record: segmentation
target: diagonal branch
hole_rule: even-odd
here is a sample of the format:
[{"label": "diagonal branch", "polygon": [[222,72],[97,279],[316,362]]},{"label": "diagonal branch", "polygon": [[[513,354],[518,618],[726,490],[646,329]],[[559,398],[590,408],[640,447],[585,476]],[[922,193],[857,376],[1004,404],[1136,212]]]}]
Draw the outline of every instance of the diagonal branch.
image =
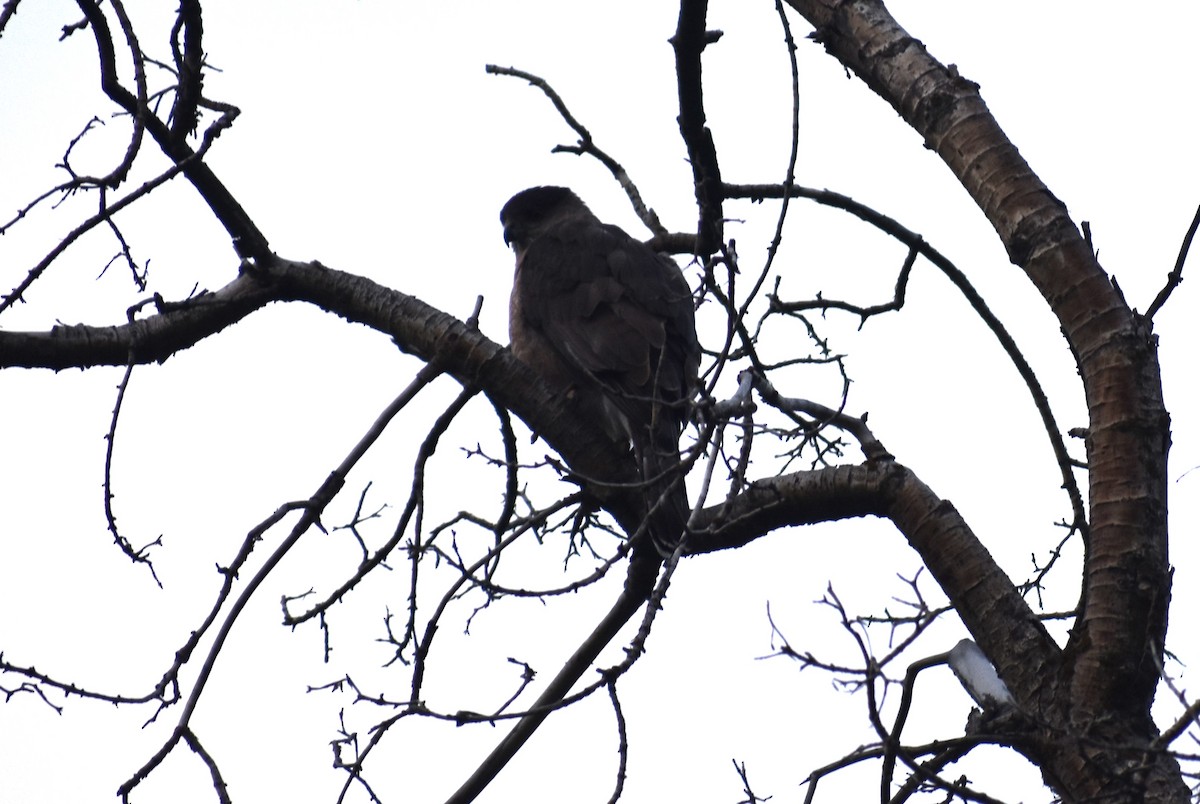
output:
[{"label": "diagonal branch", "polygon": [[93,30],[99,52],[102,86],[107,96],[125,111],[144,123],[146,129],[164,154],[177,164],[187,163],[183,173],[229,234],[239,255],[267,261],[271,254],[267,239],[228,189],[204,162],[192,159],[194,152],[182,137],[175,137],[169,127],[155,115],[144,112],[137,98],[120,83],[111,33],[107,20],[95,0],[76,0]]},{"label": "diagonal branch", "polygon": [[[725,189],[726,197],[754,199],[795,196],[812,200],[820,204],[843,210],[884,232],[909,247],[909,254],[900,273],[893,302],[868,308],[849,310],[861,316],[896,308],[903,302],[907,275],[917,254],[926,258],[945,275],[963,296],[976,314],[993,334],[1023,380],[1041,419],[1052,448],[1072,508],[1073,524],[1083,534],[1086,545],[1088,534],[1088,523],[1082,496],[1074,474],[1075,461],[1071,458],[1047,396],[1034,370],[1005,326],[990,308],[963,271],[920,235],[904,226],[893,218],[840,193],[798,186],[787,188],[776,185],[727,185]],[[801,310],[811,306],[836,307],[846,310],[846,305],[828,301],[787,303],[774,296],[770,299],[774,308],[784,311]]]},{"label": "diagonal branch", "polygon": [[[1071,724],[1087,723],[1114,744],[1136,744],[1155,730],[1149,711],[1158,683],[1170,595],[1170,573],[1167,552],[1167,454],[1170,438],[1154,338],[1146,321],[1133,314],[1059,200],[1033,171],[990,113],[975,84],[938,61],[892,18],[880,0],[787,0],[816,28],[813,38],[897,111],[949,168],[994,228],[1013,263],[1021,268],[1057,318],[1078,364],[1089,412],[1088,446],[1090,543],[1085,560],[1082,611],[1070,638],[1069,694],[1045,701],[1037,714],[1061,722],[1068,711]],[[1109,794],[1112,781],[1095,757],[1048,749],[1041,756],[1043,770],[1065,797],[1080,799]],[[1186,794],[1170,757],[1154,756],[1149,773],[1177,798]],[[1138,759],[1112,759],[1108,767],[1142,760]],[[994,661],[992,646],[982,645]]]},{"label": "diagonal branch", "polygon": [[593,156],[605,166],[625,191],[636,213],[645,225],[656,237],[665,236],[667,232],[653,209],[646,206],[640,192],[625,168],[614,158],[596,145],[590,131],[574,117],[559,94],[542,78],[518,69],[489,64],[484,69],[489,74],[509,76],[519,78],[538,88],[546,95],[565,122],[575,131],[579,138],[578,144],[574,146],[558,145],[551,151],[555,153],[572,153],[578,155],[587,154]]},{"label": "diagonal branch", "polygon": [[1182,271],[1191,246],[1200,224],[1200,207],[1198,207],[1184,237],[1173,269],[1168,275],[1166,282],[1145,313],[1145,319],[1152,319],[1157,312],[1166,302],[1177,286],[1182,283]]}]

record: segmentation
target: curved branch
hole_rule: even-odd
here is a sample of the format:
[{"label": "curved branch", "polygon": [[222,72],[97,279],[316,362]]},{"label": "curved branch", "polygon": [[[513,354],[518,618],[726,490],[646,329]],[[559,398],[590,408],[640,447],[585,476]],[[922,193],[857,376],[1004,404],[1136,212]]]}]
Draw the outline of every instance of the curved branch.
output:
[{"label": "curved branch", "polygon": [[[511,353],[466,324],[410,296],[356,276],[335,271],[315,263],[278,262],[242,274],[226,288],[181,305],[160,305],[161,313],[118,327],[61,327],[49,333],[0,333],[0,364],[55,367],[126,363],[131,353],[138,362],[161,360],[275,300],[304,301],[391,335],[402,348],[436,364],[463,383],[483,388],[496,403],[517,413],[561,455],[604,506],[631,533],[638,528],[642,506],[629,459],[568,401],[550,392]],[[696,554],[740,546],[778,527],[868,515],[889,517],[921,555],[978,643],[988,652],[1019,701],[1031,703],[1056,676],[1058,650],[1032,612],[951,505],[939,499],[907,469],[884,458],[863,466],[847,466],[757,481],[725,503],[697,513],[688,549]],[[599,631],[619,628],[645,600],[658,564],[639,560],[636,551],[625,593]],[[590,664],[582,651],[600,650],[602,638],[589,639],[564,679]]]},{"label": "curved branch", "polygon": [[[1133,314],[1059,200],[1031,169],[990,113],[975,84],[939,62],[892,18],[880,0],[787,0],[817,28],[813,38],[895,109],[941,158],[991,223],[1013,262],[1022,269],[1057,318],[1072,349],[1082,378],[1090,419],[1088,441],[1090,541],[1085,561],[1082,611],[1070,639],[1070,690],[1037,713],[1068,728],[1089,723],[1090,735],[1110,740],[1108,762],[1049,744],[1041,755],[1043,771],[1067,798],[1081,799],[1113,793],[1112,785],[1130,785],[1120,769],[1143,762],[1144,753],[1122,756],[1118,746],[1142,744],[1155,729],[1150,715],[1164,643],[1171,582],[1167,551],[1167,454],[1170,438],[1154,338],[1147,321]],[[1154,755],[1147,784],[1182,800],[1187,792],[1170,757]]]},{"label": "curved branch", "polygon": [[[139,100],[120,83],[112,50],[112,40],[106,19],[94,0],[76,0],[95,32],[100,53],[102,86],[107,96],[125,111],[141,120],[163,153],[178,165],[186,163],[183,172],[231,237],[239,255],[264,260],[271,256],[267,239],[232,194],[205,163],[193,159],[195,153],[182,138],[176,138],[169,127],[154,114],[139,114]],[[226,108],[226,115],[230,120],[236,116],[236,109]]]},{"label": "curved branch", "polygon": [[890,519],[919,554],[978,643],[990,657],[997,657],[996,666],[1021,705],[1036,711],[1036,705],[1056,684],[1061,651],[1004,573],[951,504],[935,495],[908,467],[889,461],[877,461],[862,465],[837,467],[797,473],[756,481],[729,502],[700,512],[693,524],[688,548],[694,554],[739,547],[777,528],[874,515]]},{"label": "curved branch", "polygon": [[115,188],[125,180],[140,149],[145,127],[145,119],[150,116],[147,107],[148,94],[145,76],[143,55],[132,27],[121,3],[114,3],[113,7],[128,44],[137,87],[137,96],[132,95],[120,85],[117,76],[116,53],[114,41],[106,19],[96,3],[86,0],[80,0],[79,5],[92,29],[97,44],[102,88],[108,94],[118,90],[126,95],[126,103],[122,104],[133,120],[133,130],[122,161],[104,177],[87,180],[101,186]]},{"label": "curved branch", "polygon": [[[234,114],[230,113],[214,123],[206,130],[201,145],[190,156],[166,169],[115,201],[104,200],[99,211],[80,223],[64,236],[26,275],[9,293],[0,294],[0,313],[23,299],[23,294],[63,253],[82,237],[102,223],[107,222],[111,225],[114,215],[157,189],[193,164],[198,164],[222,130],[232,124]],[[47,191],[22,210],[12,222],[18,220],[36,204],[56,193],[70,191],[79,184],[74,180]]]},{"label": "curved branch", "polygon": [[579,122],[567,108],[563,100],[547,81],[537,76],[515,68],[488,64],[484,70],[489,74],[509,76],[519,78],[540,89],[547,97],[563,119],[580,137],[577,146],[558,145],[551,151],[557,153],[590,154],[605,166],[625,191],[637,215],[656,238],[667,236],[667,231],[652,208],[647,207],[636,185],[624,167],[615,159],[596,145],[590,131]]},{"label": "curved branch", "polygon": [[[1069,453],[1046,394],[1036,374],[1011,335],[961,270],[917,233],[910,230],[894,219],[840,193],[797,186],[785,187],[777,185],[727,185],[725,189],[726,198],[756,198],[796,196],[848,212],[907,246],[910,251],[898,278],[895,297],[891,303],[848,310],[861,316],[898,308],[903,301],[907,276],[917,253],[925,257],[949,279],[964,297],[973,310],[993,334],[1023,380],[1041,419],[1052,448],[1072,508],[1073,524],[1082,534],[1086,545],[1088,538],[1088,521],[1082,495],[1074,474],[1075,463]],[[785,311],[805,309],[811,305],[848,309],[848,305],[824,300],[814,303],[786,303],[772,297],[773,308]]]},{"label": "curved branch", "polygon": [[355,323],[360,323],[391,336],[401,348],[428,362],[434,359],[461,383],[486,389],[493,400],[516,413],[568,462],[576,476],[629,533],[634,533],[641,518],[640,488],[630,456],[607,438],[595,422],[581,412],[575,401],[546,388],[532,371],[509,352],[467,324],[413,297],[358,276],[330,269],[318,263],[304,263],[274,259],[263,265],[244,264],[242,273],[223,289],[176,305],[160,301],[157,314],[121,326],[59,326],[47,332],[0,332],[0,367],[17,366],[55,369],[160,362],[276,301],[305,301]]},{"label": "curved branch", "polygon": [[[413,297],[363,278],[310,263],[281,261],[244,273],[224,289],[175,307],[161,305],[162,313],[120,327],[59,327],[49,333],[0,333],[0,364],[49,367],[125,365],[132,354],[137,362],[160,361],[275,300],[304,301],[392,336],[402,348],[428,361],[436,357],[439,366],[464,384],[482,387],[498,404],[517,413],[565,459],[580,480],[629,533],[635,532],[640,520],[639,491],[629,459],[562,395],[554,395],[510,352],[462,322]],[[1042,667],[1056,650],[1051,641],[1038,649],[1044,653],[1036,663],[1019,651],[1009,652],[1021,661],[1004,662],[998,647],[1011,641],[1034,644],[1045,632],[1001,571],[955,511],[898,464],[879,459],[878,468],[849,466],[758,481],[723,505],[700,511],[688,549],[695,553],[738,547],[778,527],[866,515],[889,516],[919,551],[981,645],[1012,689],[1029,691],[1038,685],[1018,682],[1027,667]]]}]

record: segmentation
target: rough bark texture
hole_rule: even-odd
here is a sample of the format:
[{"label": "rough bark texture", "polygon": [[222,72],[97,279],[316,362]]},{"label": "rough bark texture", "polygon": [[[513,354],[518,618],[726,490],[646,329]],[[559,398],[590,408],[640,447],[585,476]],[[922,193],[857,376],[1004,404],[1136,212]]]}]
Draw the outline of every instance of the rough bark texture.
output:
[{"label": "rough bark texture", "polygon": [[1063,205],[1039,179],[992,117],[974,84],[938,62],[890,16],[881,3],[871,1],[789,0],[789,4],[809,20],[825,48],[894,108],[942,158],[995,228],[1013,263],[1025,272],[1060,322],[1077,359],[1090,416],[1088,441],[1090,541],[1086,555],[1084,604],[1056,677],[1039,685],[1014,652],[1020,644],[979,637],[1004,633],[999,620],[1013,616],[1007,608],[951,595],[965,621],[1041,729],[1023,750],[1042,767],[1047,779],[1067,800],[1186,801],[1189,797],[1173,758],[1148,750],[1155,728],[1149,716],[1165,634],[1170,580],[1167,558],[1166,460],[1170,425],[1163,403],[1154,337],[1147,323],[1130,309],[1096,260]]},{"label": "rough bark texture", "polygon": [[[1089,530],[1081,610],[1067,646],[1060,648],[951,504],[940,499],[909,470],[889,459],[761,480],[725,504],[700,512],[689,547],[696,553],[737,547],[777,527],[872,515],[888,517],[920,555],[1014,695],[1020,710],[999,737],[1030,757],[1064,801],[1184,802],[1190,798],[1174,758],[1152,747],[1156,729],[1148,714],[1157,683],[1169,602],[1165,474],[1170,425],[1162,400],[1155,340],[1148,323],[1129,308],[1080,235],[1063,205],[1039,179],[993,119],[974,84],[932,58],[875,0],[787,0],[813,24],[824,47],[899,113],[944,161],[992,224],[1012,261],[1027,275],[1058,319],[1076,356],[1089,410]],[[631,459],[569,400],[550,392],[528,368],[470,326],[410,296],[323,266],[280,259],[224,186],[172,128],[150,115],[146,129],[215,212],[246,259],[243,273],[216,293],[171,305],[121,327],[62,326],[47,333],[0,332],[0,366],[77,367],[161,361],[275,301],[303,301],[390,335],[399,346],[489,395],[522,418],[564,458],[579,479],[631,534],[642,512]],[[683,4],[675,44],[681,88],[680,127],[690,145],[701,217],[698,239],[705,254],[720,240],[721,183],[715,148],[704,121],[699,57],[707,41],[704,0],[689,0]],[[109,97],[133,115],[144,103],[118,84],[111,38],[99,6],[89,0],[80,4],[100,44],[100,61]],[[628,618],[652,583],[656,562],[631,569],[629,605],[612,616]]]}]

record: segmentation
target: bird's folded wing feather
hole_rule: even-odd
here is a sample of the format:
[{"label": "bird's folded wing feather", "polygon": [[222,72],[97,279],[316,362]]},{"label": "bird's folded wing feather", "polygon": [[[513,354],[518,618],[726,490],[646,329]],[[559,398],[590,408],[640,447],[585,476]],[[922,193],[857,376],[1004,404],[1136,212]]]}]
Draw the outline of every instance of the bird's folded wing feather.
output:
[{"label": "bird's folded wing feather", "polygon": [[[687,386],[683,356],[670,355],[659,364],[669,325],[678,329],[681,305],[687,305],[685,323],[690,324],[690,291],[674,263],[624,234],[618,227],[579,222],[557,227],[533,241],[521,262],[526,283],[525,314],[532,325],[542,330],[550,341],[582,369],[619,392],[644,399],[651,396],[656,382],[661,393],[678,399]],[[694,330],[689,326],[685,335],[694,340]]]}]

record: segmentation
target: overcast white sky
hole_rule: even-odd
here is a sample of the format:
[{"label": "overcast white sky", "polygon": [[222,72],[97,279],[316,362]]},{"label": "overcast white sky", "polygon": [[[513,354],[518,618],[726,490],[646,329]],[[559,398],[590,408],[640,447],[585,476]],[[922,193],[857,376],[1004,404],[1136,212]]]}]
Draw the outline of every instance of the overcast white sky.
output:
[{"label": "overcast white sky", "polygon": [[[549,151],[575,139],[537,89],[483,72],[487,62],[524,69],[547,78],[604,148],[623,163],[669,229],[690,230],[696,219],[679,131],[671,49],[675,4],[523,2],[392,3],[375,0],[221,0],[205,4],[206,94],[243,110],[208,160],[281,254],[368,276],[464,318],[483,295],[482,331],[505,343],[511,267],[496,215],[513,191],[541,183],[572,185],[600,216],[644,237],[620,190],[597,162]],[[139,695],[155,682],[210,603],[218,575],[247,530],[285,501],[307,498],[418,368],[382,336],[298,305],[277,305],[161,365],[138,369],[124,407],[116,455],[116,515],[132,542],[165,538],[156,560],[163,590],[115,549],[102,523],[104,436],[121,371],[0,372],[0,648],[6,659],[94,689]],[[813,605],[830,581],[855,612],[880,611],[918,562],[887,523],[859,522],[778,533],[734,554],[702,557],[680,568],[644,661],[621,682],[633,753],[624,802],[742,799],[730,759],[747,762],[756,793],[799,802],[803,775],[870,740],[863,701],[832,689],[829,678],[774,657],[766,605],[795,647],[852,659],[829,610]],[[890,10],[937,57],[975,82],[1013,141],[1078,221],[1089,220],[1101,259],[1135,307],[1145,309],[1169,271],[1200,194],[1194,43],[1200,8],[1181,0],[1156,5],[1149,24],[1102,3],[904,0]],[[1000,351],[934,268],[918,263],[904,314],[867,324],[831,317],[824,330],[849,357],[852,413],[869,412],[875,434],[942,496],[953,501],[1015,579],[1052,546],[1068,508],[1032,407]],[[310,535],[245,612],[199,708],[195,727],[219,761],[235,801],[334,801],[343,777],[328,766],[340,708],[364,734],[372,713],[350,708],[351,698],[303,691],[351,672],[373,691],[404,695],[402,669],[379,670],[382,605],[402,599],[402,579],[378,580],[333,616],[334,662],[322,665],[320,633],[278,627],[280,595],[330,587],[355,558],[344,538]],[[891,110],[824,54],[794,17],[802,84],[799,183],[844,192],[913,228],[970,275],[1038,368],[1063,428],[1086,424],[1074,368],[1056,325],[947,170]],[[103,170],[126,129],[99,97],[94,45],[85,31],[59,44],[58,30],[80,16],[69,2],[26,0],[0,40],[0,218],[49,185],[67,142],[96,114],[108,129],[76,155],[81,169]],[[150,712],[69,700],[61,717],[28,694],[0,706],[0,800],[15,802],[104,802],[149,757],[179,712],[141,729]],[[780,181],[786,166],[790,88],[778,20],[771,3],[712,2],[709,25],[726,33],[705,55],[707,111],[727,182]],[[531,662],[546,679],[597,621],[615,593],[612,584],[550,605],[513,601],[483,614],[466,642],[451,634],[426,696],[437,709],[488,709],[509,692],[518,677],[507,656]],[[1171,648],[1186,662],[1200,658],[1191,623],[1199,606],[1200,554],[1194,543],[1200,446],[1193,384],[1198,301],[1187,281],[1157,320],[1175,446],[1172,457],[1175,594]],[[605,801],[617,761],[611,710],[599,699],[552,719],[481,801]],[[830,211],[797,203],[785,233],[786,294],[886,300],[904,250]],[[152,289],[171,299],[230,282],[238,263],[222,232],[181,181],[121,218],[137,257],[150,260]],[[383,801],[442,801],[504,731],[415,722],[393,731],[367,769]],[[61,323],[119,324],[139,295],[119,265],[95,279],[116,246],[101,232],[66,254],[0,326],[35,330]],[[447,382],[355,472],[329,522],[344,521],[367,481],[393,526],[412,466],[411,443],[457,389]],[[429,523],[468,504],[493,508],[502,488],[497,475],[452,453],[496,436],[486,406],[477,401],[435,466]],[[0,283],[6,292],[95,202],[77,199],[39,213],[0,240]],[[943,667],[920,684],[910,739],[958,736],[971,702]],[[201,765],[182,747],[134,796],[139,801],[214,801]],[[998,760],[971,765],[971,779],[1005,801],[1048,802],[1033,770]],[[747,265],[762,261],[775,210],[730,204],[730,229]],[[172,4],[130,3],[145,48],[163,60]],[[818,801],[845,801],[878,788],[873,773],[824,782]],[[837,404],[836,387],[816,370],[782,392]],[[949,622],[913,658],[949,649],[964,633]],[[1054,606],[1070,606],[1077,588],[1068,569]],[[1178,709],[1161,699],[1162,724]]]}]

